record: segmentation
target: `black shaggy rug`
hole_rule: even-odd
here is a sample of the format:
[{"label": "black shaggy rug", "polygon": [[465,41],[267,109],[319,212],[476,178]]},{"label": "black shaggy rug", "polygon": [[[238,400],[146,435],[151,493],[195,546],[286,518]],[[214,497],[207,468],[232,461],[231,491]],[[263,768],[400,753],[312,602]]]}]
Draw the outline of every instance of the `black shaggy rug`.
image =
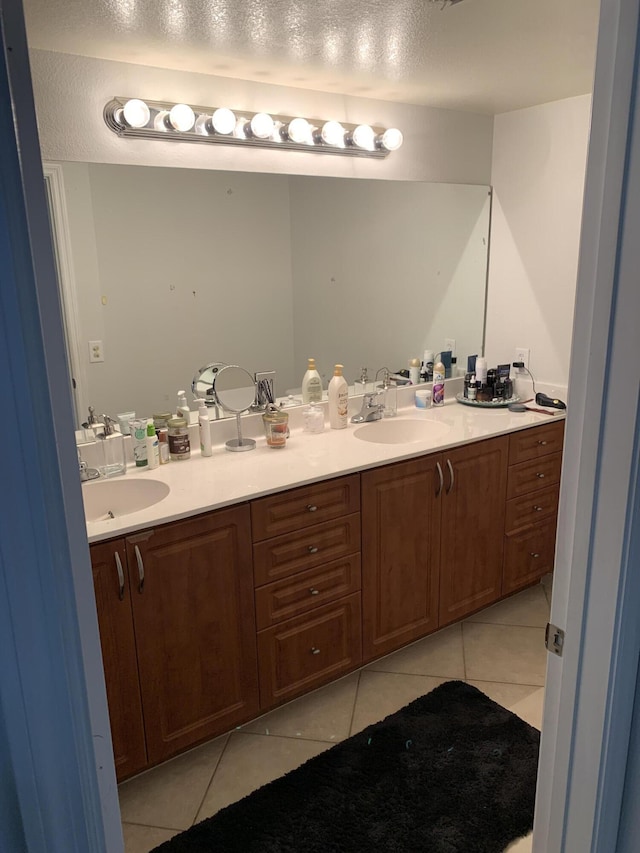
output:
[{"label": "black shaggy rug", "polygon": [[532,830],[539,742],[539,732],[471,686],[459,681],[447,682],[378,723],[321,754],[156,848],[154,853],[500,853],[512,841]]}]

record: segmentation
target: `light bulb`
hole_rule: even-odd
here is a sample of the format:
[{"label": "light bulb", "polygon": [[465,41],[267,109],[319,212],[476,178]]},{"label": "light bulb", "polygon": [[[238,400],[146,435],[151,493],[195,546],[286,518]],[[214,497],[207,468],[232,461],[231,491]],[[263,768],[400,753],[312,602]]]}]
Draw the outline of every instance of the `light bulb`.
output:
[{"label": "light bulb", "polygon": [[403,134],[398,128],[388,128],[379,138],[381,146],[389,151],[394,151],[400,148],[403,143]]},{"label": "light bulb", "polygon": [[352,137],[353,144],[362,149],[369,150],[375,150],[375,133],[371,127],[367,125],[359,125],[353,130]]},{"label": "light bulb", "polygon": [[149,122],[150,116],[150,110],[147,104],[143,101],[139,99],[130,99],[124,105],[122,112],[122,116],[128,125],[135,128],[142,128]]},{"label": "light bulb", "polygon": [[187,132],[193,128],[195,121],[195,114],[191,107],[186,104],[177,104],[170,109],[168,119],[170,124],[176,131]]},{"label": "light bulb", "polygon": [[287,125],[287,133],[290,140],[295,143],[300,144],[312,144],[313,142],[311,126],[307,120],[303,118],[295,118]]},{"label": "light bulb", "polygon": [[267,139],[272,135],[274,127],[274,122],[271,116],[265,113],[256,113],[250,121],[250,128],[252,135],[260,139]]},{"label": "light bulb", "polygon": [[344,147],[345,129],[338,121],[331,120],[324,123],[321,130],[321,139],[326,144],[334,146]]},{"label": "light bulb", "polygon": [[153,122],[154,129],[160,131],[166,132],[168,129],[168,123],[169,111],[165,110],[160,110],[155,116]]},{"label": "light bulb", "polygon": [[236,125],[236,117],[233,111],[227,108],[219,108],[214,111],[211,120],[211,124],[216,133],[227,135],[231,134],[234,130]]}]

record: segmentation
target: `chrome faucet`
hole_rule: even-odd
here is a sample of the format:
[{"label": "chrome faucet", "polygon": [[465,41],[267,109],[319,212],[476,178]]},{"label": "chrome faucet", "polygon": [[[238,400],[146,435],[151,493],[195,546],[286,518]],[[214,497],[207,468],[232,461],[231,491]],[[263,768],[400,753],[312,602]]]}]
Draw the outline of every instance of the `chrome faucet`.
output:
[{"label": "chrome faucet", "polygon": [[363,395],[362,407],[360,412],[351,418],[351,423],[362,423],[375,421],[382,418],[384,409],[384,402],[375,402],[376,397],[380,397],[380,392],[368,392]]}]

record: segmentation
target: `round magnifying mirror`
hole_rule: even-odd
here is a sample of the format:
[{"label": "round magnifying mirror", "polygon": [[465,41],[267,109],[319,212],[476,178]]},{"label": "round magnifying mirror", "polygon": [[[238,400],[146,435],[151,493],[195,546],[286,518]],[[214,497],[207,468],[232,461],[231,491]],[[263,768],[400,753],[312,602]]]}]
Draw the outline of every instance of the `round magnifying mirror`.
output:
[{"label": "round magnifying mirror", "polygon": [[191,387],[193,394],[196,399],[203,399],[206,405],[214,409],[216,419],[220,418],[220,407],[216,399],[213,388],[214,380],[219,370],[226,365],[221,362],[214,362],[198,368],[192,380]]},{"label": "round magnifying mirror", "polygon": [[247,370],[235,365],[228,365],[218,370],[213,380],[213,394],[220,405],[225,411],[236,415],[237,430],[238,436],[226,442],[226,449],[232,451],[244,451],[254,449],[256,445],[255,440],[242,437],[240,416],[243,412],[247,411],[254,402],[256,390],[253,376]]}]

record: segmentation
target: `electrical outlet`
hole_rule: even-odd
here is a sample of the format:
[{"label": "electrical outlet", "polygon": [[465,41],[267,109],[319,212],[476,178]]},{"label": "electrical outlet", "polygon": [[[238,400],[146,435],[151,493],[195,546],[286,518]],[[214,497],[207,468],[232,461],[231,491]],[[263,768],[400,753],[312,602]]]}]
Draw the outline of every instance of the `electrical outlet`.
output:
[{"label": "electrical outlet", "polygon": [[455,357],[456,343],[455,339],[450,338],[446,338],[444,348],[445,351],[449,350],[453,354],[451,355]]},{"label": "electrical outlet", "polygon": [[[514,361],[524,363],[524,368],[528,369],[529,369],[530,352],[529,348],[520,347],[516,347]],[[523,368],[519,368],[519,372],[525,372]]]},{"label": "electrical outlet", "polygon": [[103,342],[98,340],[99,341],[89,341],[89,359],[90,363],[95,363],[104,362],[104,355]]}]

